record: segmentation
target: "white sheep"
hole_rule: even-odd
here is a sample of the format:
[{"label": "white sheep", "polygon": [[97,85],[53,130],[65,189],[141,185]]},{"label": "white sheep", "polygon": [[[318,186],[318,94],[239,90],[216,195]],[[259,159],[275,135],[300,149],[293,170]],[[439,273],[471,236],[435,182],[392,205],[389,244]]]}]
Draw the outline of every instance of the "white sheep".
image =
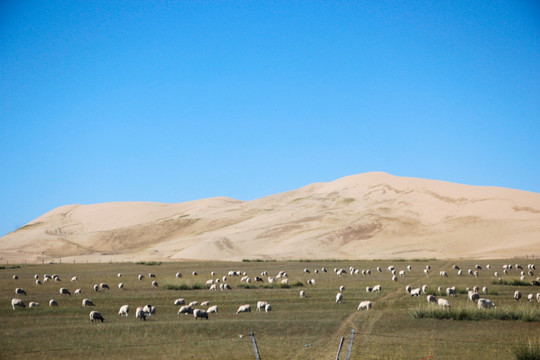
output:
[{"label": "white sheep", "polygon": [[51,299],[49,302],[49,306],[52,307],[57,307],[58,305],[57,301],[55,299]]},{"label": "white sheep", "polygon": [[380,292],[382,289],[381,285],[375,285],[372,290],[374,292]]},{"label": "white sheep", "polygon": [[358,311],[363,309],[368,310],[370,310],[372,307],[372,302],[370,301],[361,301],[357,309]]},{"label": "white sheep", "polygon": [[78,281],[78,277],[77,276],[73,276],[71,279],[72,282],[77,282]]},{"label": "white sheep", "polygon": [[71,296],[71,294],[69,290],[65,288],[60,288],[59,290],[59,294],[62,295],[67,295]]},{"label": "white sheep", "polygon": [[444,277],[448,277],[448,273],[445,271],[440,271],[440,276]]},{"label": "white sheep", "polygon": [[188,306],[193,307],[198,305],[198,301],[193,301],[189,303]]},{"label": "white sheep", "polygon": [[141,282],[144,278],[145,277],[141,274],[138,275],[138,280],[141,280]]},{"label": "white sheep", "polygon": [[35,281],[36,285],[41,285],[42,284],[41,280],[38,279]]},{"label": "white sheep", "polygon": [[156,278],[156,275],[154,273],[150,273],[148,274],[149,278]]},{"label": "white sheep", "polygon": [[394,282],[397,282],[398,280],[397,276],[394,275],[392,278],[393,283]]},{"label": "white sheep", "polygon": [[532,294],[528,294],[527,299],[529,301],[533,301],[534,299],[534,294],[530,293]]},{"label": "white sheep", "polygon": [[341,303],[343,298],[343,294],[339,292],[336,295],[336,303]]},{"label": "white sheep", "polygon": [[118,316],[126,316],[127,318],[129,311],[129,305],[126,304],[126,305],[121,306],[118,312]]},{"label": "white sheep", "polygon": [[216,313],[217,315],[218,311],[218,306],[216,305],[212,306],[211,306],[207,309],[207,313]]},{"label": "white sheep", "polygon": [[266,304],[265,308],[265,312],[267,312],[267,313],[271,311],[272,311],[272,307],[271,304]]},{"label": "white sheep", "polygon": [[537,293],[536,296],[537,301],[540,302],[540,293]]},{"label": "white sheep", "polygon": [[248,304],[244,304],[246,305],[241,305],[236,312],[236,314],[238,314],[244,312],[251,312],[251,306]]},{"label": "white sheep", "polygon": [[485,285],[482,289],[482,293],[484,294],[488,294],[488,289]]},{"label": "white sheep", "polygon": [[264,310],[265,306],[269,303],[265,301],[259,301],[257,302],[257,306],[256,310],[259,311]]},{"label": "white sheep", "polygon": [[421,289],[423,294],[426,294],[427,292],[427,290],[428,286],[424,284],[425,285],[422,285]]},{"label": "white sheep", "polygon": [[30,302],[29,304],[29,308],[37,307],[40,306],[40,303],[36,302]]},{"label": "white sheep", "polygon": [[194,308],[193,313],[195,319],[200,318],[204,318],[208,320],[208,315],[207,311],[200,309],[195,309]]},{"label": "white sheep", "polygon": [[74,292],[74,295],[80,295],[82,293],[82,289],[78,288],[80,289],[76,289]]},{"label": "white sheep", "polygon": [[414,288],[416,289],[412,289],[410,293],[411,296],[417,296],[417,297],[419,296],[421,292],[421,288]]},{"label": "white sheep", "polygon": [[373,288],[369,286],[366,287],[366,292],[372,292],[373,290]]},{"label": "white sheep", "polygon": [[438,306],[444,307],[448,307],[449,309],[450,305],[450,304],[448,300],[447,299],[439,298],[437,301]]},{"label": "white sheep", "polygon": [[216,291],[217,289],[217,284],[213,284],[209,287],[209,291]]},{"label": "white sheep", "polygon": [[124,289],[124,284],[123,283],[119,283],[118,286],[119,289]]},{"label": "white sheep", "polygon": [[103,317],[99,312],[95,311],[91,311],[89,315],[89,317],[92,322],[99,321],[104,322],[104,318]]},{"label": "white sheep", "polygon": [[412,287],[409,285],[408,284],[405,288],[405,289],[409,294],[412,290]]},{"label": "white sheep", "polygon": [[100,283],[100,285],[99,285],[101,289],[105,289],[110,290],[110,288],[108,284],[106,283]]},{"label": "white sheep", "polygon": [[468,292],[468,297],[470,301],[475,302],[480,298],[480,296],[477,292],[471,291]]},{"label": "white sheep", "polygon": [[446,295],[449,296],[454,296],[455,298],[456,294],[456,290],[455,286],[451,287],[448,287],[446,290]]},{"label": "white sheep", "polygon": [[27,295],[26,291],[22,288],[16,288],[15,290],[15,294],[22,294],[26,296]]},{"label": "white sheep", "polygon": [[176,274],[177,279],[178,278],[182,278],[183,277],[182,273],[178,272]]},{"label": "white sheep", "polygon": [[183,298],[179,298],[174,301],[174,305],[178,306],[183,305],[185,305],[185,299]]},{"label": "white sheep", "polygon": [[403,277],[406,276],[405,270],[400,270],[399,272],[399,276]]},{"label": "white sheep", "polygon": [[522,295],[523,294],[519,291],[515,291],[514,295],[514,299],[517,301],[519,301],[521,299]]},{"label": "white sheep", "polygon": [[314,285],[316,284],[316,280],[315,279],[311,279],[306,282],[310,285]]},{"label": "white sheep", "polygon": [[159,287],[158,286],[158,282],[154,280],[154,282],[153,280],[151,286],[155,288]]},{"label": "white sheep", "polygon": [[304,290],[301,290],[299,294],[300,298],[305,298],[306,294]]},{"label": "white sheep", "polygon": [[147,316],[147,314],[143,309],[143,307],[137,307],[136,312],[136,319],[142,320],[145,321]]},{"label": "white sheep", "polygon": [[19,307],[24,309],[26,306],[23,300],[18,298],[13,298],[11,302],[11,304],[14,311],[16,307]]},{"label": "white sheep", "polygon": [[345,286],[341,285],[339,288],[339,291],[342,292],[345,290]]},{"label": "white sheep", "polygon": [[117,276],[118,277],[122,277],[122,273],[118,273]]},{"label": "white sheep", "polygon": [[477,303],[478,309],[485,309],[492,308],[496,308],[495,302],[494,304],[492,300],[481,298],[479,298]]},{"label": "white sheep", "polygon": [[156,308],[153,306],[149,304],[143,307],[143,311],[145,311],[146,312],[148,316],[155,315],[156,313]]},{"label": "white sheep", "polygon": [[82,307],[91,306],[95,306],[92,300],[88,299],[87,300],[86,298],[82,300]]},{"label": "white sheep", "polygon": [[427,295],[427,297],[426,298],[428,303],[434,302],[435,304],[437,301],[437,300],[435,296],[431,295]]},{"label": "white sheep", "polygon": [[189,306],[185,305],[186,306],[181,306],[177,314],[179,315],[181,314],[188,315],[186,314],[191,314],[193,313],[193,309]]},{"label": "white sheep", "polygon": [[99,286],[96,284],[94,284],[93,289],[96,293],[97,292],[99,291]]}]

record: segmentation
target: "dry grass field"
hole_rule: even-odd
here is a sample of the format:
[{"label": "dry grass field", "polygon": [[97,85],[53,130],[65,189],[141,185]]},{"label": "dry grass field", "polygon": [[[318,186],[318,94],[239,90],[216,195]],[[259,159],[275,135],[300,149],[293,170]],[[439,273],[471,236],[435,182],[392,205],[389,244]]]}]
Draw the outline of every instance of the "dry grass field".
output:
[{"label": "dry grass field", "polygon": [[[521,271],[513,269],[507,275],[502,272],[502,264],[520,264],[526,267],[532,260],[513,259],[491,261],[455,260],[387,260],[355,261],[215,262],[136,263],[7,265],[0,272],[0,359],[55,359],[88,358],[135,359],[254,359],[250,333],[254,332],[262,359],[335,359],[340,338],[346,337],[341,359],[345,358],[351,330],[356,330],[350,359],[516,359],[512,348],[531,341],[538,342],[540,337],[540,302],[527,302],[527,294],[540,292],[538,287],[495,283],[494,271],[498,271],[506,282],[519,279]],[[289,287],[271,286],[266,275],[263,282],[241,283],[241,276],[228,276],[226,281],[233,289],[229,291],[208,291],[205,285],[207,280],[221,278],[231,270],[245,272],[253,279],[264,271],[274,278],[280,270],[288,273]],[[457,286],[458,296],[448,298],[451,306],[442,316],[436,305],[428,304],[425,296],[411,297],[405,290],[406,284],[415,288],[426,284],[430,293],[437,293],[437,287]],[[475,286],[488,286],[490,295],[481,295],[494,301],[498,308],[485,311],[502,313],[491,319],[466,320],[480,311],[467,298],[464,288]],[[200,302],[207,301],[219,307],[219,314],[210,314],[208,320],[195,320],[192,315],[176,315],[179,307],[172,304],[176,298]],[[13,310],[10,305],[17,287],[24,288],[28,294],[19,296],[27,305],[31,301],[40,302],[40,307]],[[134,319],[135,307],[151,304],[157,308],[156,314],[143,321]],[[42,281],[44,274],[58,274],[61,280],[35,285],[35,273]],[[406,272],[395,283],[386,269],[390,265]],[[102,312],[105,323],[91,323],[88,316],[91,310]],[[273,307],[269,313],[255,311],[258,300],[268,301]],[[358,312],[357,307],[361,300],[372,300],[373,310]],[[118,308],[129,303],[130,311],[129,317],[117,317]],[[236,314],[237,306],[250,303],[253,312]],[[93,284],[109,283],[111,290],[94,292]],[[343,302],[336,305],[335,297],[341,285],[345,286]],[[452,310],[466,319],[439,319]],[[478,278],[467,274],[467,269],[474,269],[475,264],[482,265]],[[350,267],[360,270],[371,269],[371,275],[349,274]],[[83,298],[90,298],[96,304],[92,308],[80,306]],[[159,286],[152,289],[148,273],[155,273]],[[382,291],[367,293],[365,287],[382,285]],[[525,296],[518,302],[512,298],[517,289]],[[71,296],[58,294],[61,286],[70,289]],[[459,265],[465,274],[459,277],[452,264]],[[337,277],[334,268],[347,270],[347,274]],[[59,307],[48,307],[48,301],[57,299]],[[429,264],[433,270],[427,275],[422,270]],[[298,297],[301,290],[307,292],[305,300]],[[72,295],[77,288],[82,289],[82,295]],[[448,277],[439,276],[441,270],[448,271]],[[533,277],[527,276],[528,282],[540,274],[540,268]],[[306,284],[309,279],[317,280],[314,286]],[[434,312],[436,317],[417,317]],[[117,288],[119,282],[126,284],[122,291]],[[175,277],[176,272],[184,274],[181,279]],[[146,277],[141,281],[137,279],[138,273]],[[78,277],[77,283],[69,280],[74,276]],[[407,265],[413,266],[411,271],[406,270]]]}]

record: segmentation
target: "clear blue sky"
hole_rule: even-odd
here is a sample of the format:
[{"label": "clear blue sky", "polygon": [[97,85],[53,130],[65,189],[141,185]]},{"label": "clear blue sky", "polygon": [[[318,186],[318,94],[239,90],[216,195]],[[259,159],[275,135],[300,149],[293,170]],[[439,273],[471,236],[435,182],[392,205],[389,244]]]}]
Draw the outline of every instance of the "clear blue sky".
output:
[{"label": "clear blue sky", "polygon": [[217,196],[249,200],[348,175],[372,171],[476,185],[498,186],[540,192],[540,4],[536,1],[158,1],[0,1],[0,236],[61,205],[125,201],[179,202]]}]

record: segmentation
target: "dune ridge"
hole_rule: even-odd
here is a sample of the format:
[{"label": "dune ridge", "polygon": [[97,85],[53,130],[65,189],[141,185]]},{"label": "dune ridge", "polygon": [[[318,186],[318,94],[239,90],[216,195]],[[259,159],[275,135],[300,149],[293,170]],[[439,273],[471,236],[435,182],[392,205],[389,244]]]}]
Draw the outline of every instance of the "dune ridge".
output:
[{"label": "dune ridge", "polygon": [[249,201],[218,197],[173,204],[146,202],[118,202],[88,205],[67,205],[52,210],[0,239],[1,262],[83,261],[194,260],[290,259],[459,258],[496,258],[540,256],[540,194],[512,189],[464,185],[441,181],[402,177],[376,172],[349,176],[326,183],[314,183],[298,189]]}]

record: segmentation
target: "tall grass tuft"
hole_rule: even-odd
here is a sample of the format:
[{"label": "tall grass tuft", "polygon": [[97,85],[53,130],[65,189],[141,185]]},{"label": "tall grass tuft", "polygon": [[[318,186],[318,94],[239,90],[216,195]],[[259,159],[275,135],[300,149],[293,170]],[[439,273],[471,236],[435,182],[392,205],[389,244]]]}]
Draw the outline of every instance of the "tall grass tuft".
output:
[{"label": "tall grass tuft", "polygon": [[529,282],[516,279],[512,280],[508,280],[498,279],[500,280],[496,280],[492,281],[492,284],[497,285],[520,286],[531,286],[533,285]]},{"label": "tall grass tuft", "polygon": [[136,262],[137,265],[141,265],[152,266],[162,265],[162,262],[160,261],[140,261]]},{"label": "tall grass tuft", "polygon": [[427,318],[432,318],[442,320],[448,319],[457,320],[467,320],[471,321],[490,320],[519,320],[527,322],[535,322],[540,321],[540,310],[533,308],[523,308],[485,309],[481,310],[471,306],[450,308],[448,309],[435,306],[420,306],[410,311],[413,317],[418,319]]},{"label": "tall grass tuft", "polygon": [[178,285],[172,284],[165,284],[163,285],[163,289],[168,290],[198,290],[205,289],[205,288],[202,284],[196,283],[191,285],[189,284],[183,283]]},{"label": "tall grass tuft", "polygon": [[511,350],[516,360],[540,360],[540,339],[527,339],[527,341],[521,342],[513,346]]}]

